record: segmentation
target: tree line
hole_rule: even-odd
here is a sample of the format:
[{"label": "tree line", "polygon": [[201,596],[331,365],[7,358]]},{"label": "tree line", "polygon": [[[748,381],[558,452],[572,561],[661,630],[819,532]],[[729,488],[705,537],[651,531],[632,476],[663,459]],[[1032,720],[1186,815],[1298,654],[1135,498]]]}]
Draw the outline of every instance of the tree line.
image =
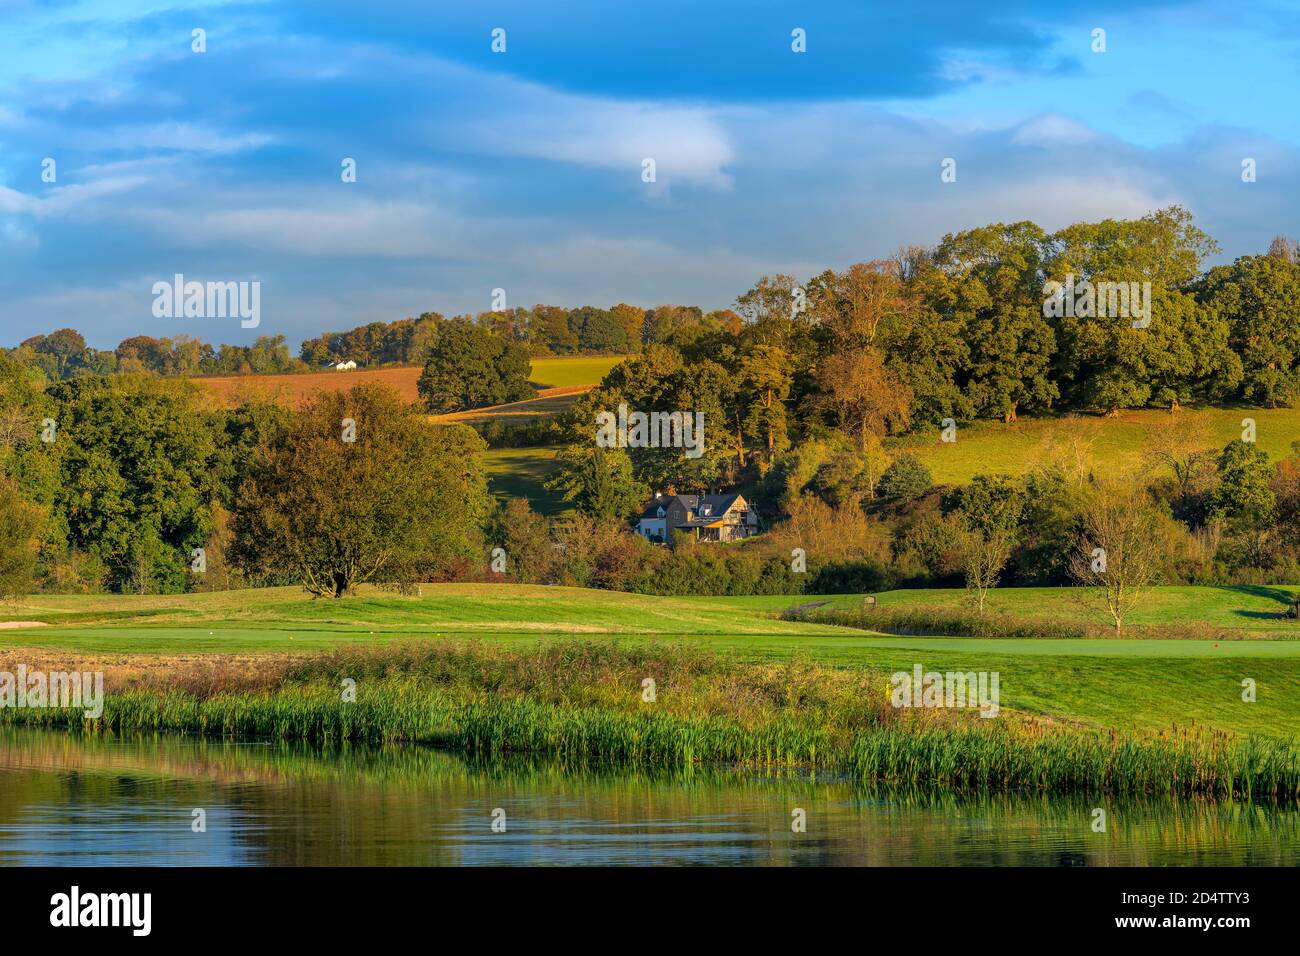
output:
[{"label": "tree line", "polygon": [[298,411],[255,399],[231,409],[213,409],[193,382],[136,375],[81,378],[34,391],[20,366],[0,356],[0,594],[29,591],[153,593],[297,584],[320,596],[340,597],[366,581],[405,590],[424,580],[502,580],[589,586],[657,593],[784,594],[871,591],[901,586],[966,585],[978,608],[995,585],[1087,584],[1119,626],[1142,589],[1156,583],[1264,583],[1300,578],[1300,443],[1276,463],[1247,440],[1214,447],[1197,412],[1183,411],[1152,445],[1131,474],[1102,466],[1087,453],[1088,423],[1071,423],[1062,440],[1022,475],[988,472],[961,486],[936,485],[922,464],[907,453],[890,454],[873,486],[863,480],[853,436],[829,434],[788,447],[752,491],[768,520],[765,534],[734,545],[709,545],[678,537],[666,549],[640,539],[624,518],[645,503],[634,472],[581,479],[609,509],[581,505],[564,518],[543,519],[521,498],[498,503],[488,491],[484,441],[466,425],[439,425],[384,385],[321,393]]},{"label": "tree line", "polygon": [[680,326],[704,323],[740,324],[740,317],[730,310],[706,314],[697,307],[666,305],[647,310],[621,303],[608,310],[588,305],[574,309],[545,305],[446,317],[435,311],[391,322],[371,322],[345,331],[329,332],[302,341],[295,356],[283,335],[259,336],[252,345],[213,345],[186,333],[159,337],[139,335],[126,338],[113,349],[94,349],[76,329],[67,328],[27,338],[6,352],[38,381],[57,381],[86,376],[144,373],[175,377],[308,373],[336,362],[355,361],[362,367],[425,365],[442,328],[474,327],[519,347],[530,357],[588,354],[624,354],[639,350],[645,343],[659,341]]},{"label": "tree line", "polygon": [[[58,379],[38,390],[20,355],[0,358],[0,445],[6,485],[0,516],[0,566],[53,590],[172,591],[231,584],[302,583],[318,593],[345,593],[363,580],[397,583],[485,575],[486,552],[501,545],[516,579],[648,590],[748,588],[778,592],[961,581],[978,597],[994,584],[1082,581],[1108,528],[1161,544],[1158,580],[1264,581],[1300,576],[1300,451],[1276,463],[1246,439],[1215,448],[1193,404],[1217,400],[1276,405],[1294,402],[1300,365],[1300,262],[1291,243],[1202,272],[1214,245],[1176,206],[1136,220],[1077,224],[1050,235],[1031,223],[987,226],[944,237],[938,246],[809,278],[764,277],[724,314],[676,309],[641,316],[642,346],[550,428],[561,445],[551,487],[572,503],[576,517],[546,522],[520,501],[500,507],[488,493],[481,437],[464,426],[432,426],[421,413],[511,400],[525,391],[529,347],[487,322],[437,320],[426,342],[421,408],[407,407],[383,389],[324,395],[297,412],[255,402],[220,411],[201,401],[195,383],[137,374],[61,374],[76,359],[75,341],[64,335],[42,346]],[[1089,411],[1066,429],[1077,443],[1116,408],[1156,405],[1176,411],[1149,449],[1141,473],[1121,476],[1078,447],[1060,449],[1022,477],[995,467],[962,487],[936,487],[920,462],[896,451],[889,437],[967,419]],[[742,490],[769,520],[769,532],[739,546],[656,548],[635,538],[627,521],[655,491],[718,491]],[[703,455],[688,458],[675,448],[604,448],[594,443],[595,414],[621,404],[643,411],[702,412],[709,427]],[[1044,286],[1066,279],[1151,283],[1151,324],[1044,310]],[[809,558],[802,572],[791,563],[796,548]],[[203,551],[206,571],[193,572],[194,551]],[[588,313],[577,327],[602,328]]]}]

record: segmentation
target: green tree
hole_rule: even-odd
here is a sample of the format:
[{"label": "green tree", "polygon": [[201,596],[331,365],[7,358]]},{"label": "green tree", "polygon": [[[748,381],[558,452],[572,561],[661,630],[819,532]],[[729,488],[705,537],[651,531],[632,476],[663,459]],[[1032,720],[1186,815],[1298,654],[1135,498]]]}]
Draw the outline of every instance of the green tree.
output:
[{"label": "green tree", "polygon": [[946,236],[930,257],[940,278],[931,275],[926,286],[932,308],[955,319],[968,348],[962,372],[966,398],[974,415],[1014,421],[1021,410],[1042,411],[1050,408],[1060,395],[1050,373],[1056,349],[1056,337],[1042,310],[1043,264],[1046,236],[1038,226],[1028,221],[1009,225],[997,224]]},{"label": "green tree", "polygon": [[1212,497],[1210,516],[1258,526],[1270,521],[1277,503],[1271,486],[1274,470],[1267,454],[1255,444],[1237,440],[1223,447],[1218,459],[1220,482]]},{"label": "green tree", "polygon": [[789,395],[792,380],[789,355],[775,346],[758,345],[741,358],[738,374],[741,394],[737,398],[744,421],[742,432],[744,438],[762,448],[760,459],[760,474],[765,474],[777,457],[789,444],[789,418],[785,403]]},{"label": "green tree", "polygon": [[1239,393],[1245,400],[1273,407],[1293,404],[1300,399],[1300,261],[1275,255],[1238,258],[1233,264],[1211,269],[1197,285],[1196,295],[1213,317],[1226,323],[1231,347],[1241,360],[1243,368]]},{"label": "green tree", "polygon": [[13,597],[30,592],[36,566],[38,535],[44,521],[38,510],[20,498],[18,486],[9,479],[0,477],[0,599]]},{"label": "green tree", "polygon": [[188,586],[191,550],[202,545],[210,530],[211,506],[217,493],[212,466],[217,438],[215,428],[200,407],[198,386],[185,380],[116,376],[108,378],[81,378],[52,385],[47,394],[56,404],[57,433],[50,445],[60,464],[59,484],[53,495],[52,519],[64,527],[70,547],[95,555],[107,569],[109,586],[117,590],[180,592]]},{"label": "green tree", "polygon": [[614,448],[602,448],[589,443],[567,445],[557,456],[559,468],[546,484],[547,489],[558,492],[580,512],[600,524],[624,520],[636,513],[645,502],[647,495],[645,486],[634,477],[632,462],[626,451]]},{"label": "green tree", "polygon": [[573,310],[569,315],[569,321],[581,350],[588,351],[623,353],[629,351],[630,345],[627,333],[627,319],[612,312],[588,306]]},{"label": "green tree", "polygon": [[253,467],[236,500],[234,558],[243,568],[260,575],[289,571],[314,595],[340,597],[366,581],[405,583],[434,577],[457,565],[472,562],[480,553],[489,500],[481,457],[485,445],[468,427],[431,425],[412,407],[404,406],[395,390],[379,385],[357,385],[349,393],[321,392],[300,411],[289,430],[276,437]]},{"label": "green tree", "polygon": [[1132,316],[1097,315],[1100,303],[1079,302],[1073,316],[1063,314],[1056,319],[1058,341],[1058,377],[1071,405],[1113,413],[1122,408],[1153,404],[1173,408],[1197,398],[1215,399],[1236,387],[1241,375],[1240,360],[1230,347],[1227,322],[1198,305],[1190,290],[1204,257],[1218,250],[1212,240],[1192,224],[1190,214],[1177,206],[1134,220],[1074,224],[1053,235],[1045,270],[1051,280],[1062,283],[1072,275],[1077,287],[1088,281],[1095,292],[1099,282],[1150,285],[1150,325],[1135,327]]},{"label": "green tree", "polygon": [[428,360],[418,382],[418,390],[429,412],[440,413],[503,404],[528,398],[535,394],[528,381],[530,362],[527,350],[521,346],[504,340],[483,328],[463,322],[442,323],[436,344],[430,349]]},{"label": "green tree", "polygon": [[883,498],[907,502],[920,498],[932,486],[932,476],[928,468],[914,455],[905,452],[899,456],[885,471],[880,480],[879,493]]},{"label": "green tree", "polygon": [[510,498],[500,510],[489,543],[504,550],[506,574],[514,581],[533,584],[547,582],[557,562],[557,555],[550,534],[550,524],[546,518],[533,511],[526,498]]}]

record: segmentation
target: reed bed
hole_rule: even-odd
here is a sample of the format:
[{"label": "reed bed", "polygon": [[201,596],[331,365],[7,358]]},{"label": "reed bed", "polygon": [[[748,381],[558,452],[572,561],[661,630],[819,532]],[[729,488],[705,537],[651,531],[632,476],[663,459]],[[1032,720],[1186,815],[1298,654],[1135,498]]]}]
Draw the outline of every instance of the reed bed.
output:
[{"label": "reed bed", "polygon": [[[807,611],[787,610],[780,615],[783,620],[834,625],[880,633],[907,636],[951,636],[956,637],[1070,639],[1092,638],[1115,639],[1116,633],[1112,625],[1055,617],[987,611],[980,613],[968,608],[920,605],[879,606],[868,608],[820,608]],[[1126,625],[1122,636],[1128,638],[1233,641],[1251,639],[1251,635],[1236,629],[1212,626],[1203,622],[1185,621],[1175,625]]]},{"label": "reed bed", "polygon": [[[579,763],[596,761],[650,769],[688,770],[706,764],[769,770],[804,768],[844,775],[854,781],[1056,792],[1080,791],[1295,799],[1300,796],[1300,752],[1292,744],[1193,728],[1151,736],[1058,727],[1007,713],[994,722],[950,712],[896,711],[887,704],[886,676],[798,664],[764,666],[677,648],[564,643],[517,651],[448,645],[367,652],[345,651],[283,665],[272,686],[237,691],[137,686],[109,695],[101,718],[89,721],[79,710],[0,709],[0,723],[55,728],[75,733],[132,735],[168,732],[220,737],[367,743],[414,742],[486,756],[533,754]],[[643,699],[642,678],[653,673],[658,684],[654,703]],[[356,681],[356,701],[344,701],[339,687],[344,676]]]}]

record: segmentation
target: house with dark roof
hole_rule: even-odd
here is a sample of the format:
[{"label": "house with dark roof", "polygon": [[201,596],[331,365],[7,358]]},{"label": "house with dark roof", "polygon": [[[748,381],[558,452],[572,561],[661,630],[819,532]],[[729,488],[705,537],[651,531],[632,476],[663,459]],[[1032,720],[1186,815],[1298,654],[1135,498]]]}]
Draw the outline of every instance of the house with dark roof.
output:
[{"label": "house with dark roof", "polygon": [[673,532],[689,534],[702,541],[732,541],[758,534],[760,529],[758,515],[743,496],[738,494],[714,495],[662,495],[657,493],[654,500],[645,508],[637,522],[637,533],[652,541],[668,542]]}]

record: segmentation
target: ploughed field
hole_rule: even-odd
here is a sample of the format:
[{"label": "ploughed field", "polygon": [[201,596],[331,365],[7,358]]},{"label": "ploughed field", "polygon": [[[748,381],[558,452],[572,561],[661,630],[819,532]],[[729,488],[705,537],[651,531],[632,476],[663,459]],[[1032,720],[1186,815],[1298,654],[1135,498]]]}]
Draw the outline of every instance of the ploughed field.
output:
[{"label": "ploughed field", "polygon": [[[314,393],[325,390],[342,391],[361,383],[380,383],[395,388],[405,401],[413,403],[419,400],[417,385],[422,367],[384,367],[346,371],[327,370],[298,374],[226,376],[197,379],[222,405],[231,406],[251,397],[268,398],[296,407]],[[502,411],[477,417],[507,417],[522,420],[527,412],[533,414],[557,414],[571,405],[574,398],[600,381],[611,368],[623,359],[619,356],[565,356],[533,359],[529,378],[538,391],[538,398],[501,407]],[[470,413],[459,413],[476,421]]]}]

